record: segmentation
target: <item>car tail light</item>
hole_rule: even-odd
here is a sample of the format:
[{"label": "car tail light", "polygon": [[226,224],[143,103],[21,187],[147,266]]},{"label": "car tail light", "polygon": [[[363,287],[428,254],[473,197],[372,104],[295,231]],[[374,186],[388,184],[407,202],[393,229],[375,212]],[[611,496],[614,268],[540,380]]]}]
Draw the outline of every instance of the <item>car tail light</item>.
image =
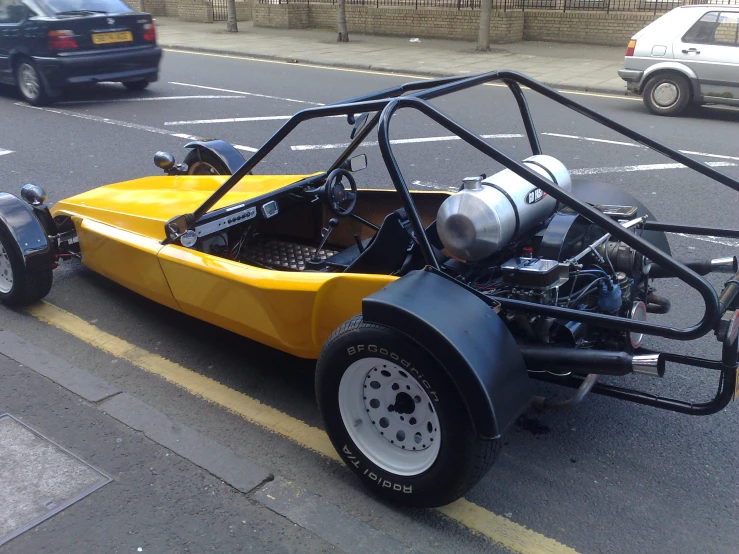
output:
[{"label": "car tail light", "polygon": [[629,57],[634,55],[635,45],[636,47],[636,42],[635,40],[631,40],[628,44],[626,51],[625,56]]},{"label": "car tail light", "polygon": [[74,32],[70,30],[53,30],[48,32],[47,37],[48,47],[53,50],[73,49],[78,47]]},{"label": "car tail light", "polygon": [[146,41],[152,42],[156,41],[156,31],[154,23],[146,23],[143,27],[143,39]]}]

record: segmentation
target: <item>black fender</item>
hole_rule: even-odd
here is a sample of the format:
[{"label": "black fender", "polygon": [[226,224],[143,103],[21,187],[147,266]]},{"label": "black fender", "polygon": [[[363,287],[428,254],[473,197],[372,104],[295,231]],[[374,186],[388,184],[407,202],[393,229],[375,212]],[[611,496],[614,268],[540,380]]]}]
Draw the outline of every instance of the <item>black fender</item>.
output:
[{"label": "black fender", "polygon": [[[594,205],[602,204],[636,206],[638,216],[647,214],[652,221],[656,220],[651,211],[641,202],[630,194],[611,184],[591,179],[572,177],[572,195],[579,200]],[[661,231],[644,231],[640,236],[670,256],[671,251],[666,234]]]},{"label": "black fender", "polygon": [[362,312],[364,321],[376,323],[401,332],[425,348],[441,365],[453,381],[471,417],[478,437],[490,439],[500,437],[530,403],[533,397],[533,384],[515,340],[498,315],[481,299],[457,284],[439,275],[426,271],[413,271],[363,299]]},{"label": "black fender", "polygon": [[17,251],[22,257],[26,270],[35,271],[53,268],[55,261],[55,253],[43,226],[30,206],[22,200],[8,193],[0,193],[0,221],[9,231],[14,240]]},{"label": "black fender", "polygon": [[201,149],[210,152],[223,162],[232,174],[236,172],[245,162],[245,160],[241,153],[232,145],[225,141],[217,139],[211,139],[213,140],[193,141],[186,144],[184,148],[195,149]]}]

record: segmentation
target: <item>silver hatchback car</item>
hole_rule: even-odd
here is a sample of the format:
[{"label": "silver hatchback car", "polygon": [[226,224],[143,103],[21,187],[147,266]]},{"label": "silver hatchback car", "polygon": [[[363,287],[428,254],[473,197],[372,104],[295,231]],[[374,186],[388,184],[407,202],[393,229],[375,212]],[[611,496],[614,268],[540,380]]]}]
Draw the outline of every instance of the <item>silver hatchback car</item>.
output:
[{"label": "silver hatchback car", "polygon": [[624,60],[624,67],[618,71],[619,76],[626,81],[628,90],[642,95],[645,104],[653,113],[661,115],[676,115],[692,104],[722,104],[739,106],[739,5],[697,5],[675,8],[650,24],[635,35],[629,43]]}]

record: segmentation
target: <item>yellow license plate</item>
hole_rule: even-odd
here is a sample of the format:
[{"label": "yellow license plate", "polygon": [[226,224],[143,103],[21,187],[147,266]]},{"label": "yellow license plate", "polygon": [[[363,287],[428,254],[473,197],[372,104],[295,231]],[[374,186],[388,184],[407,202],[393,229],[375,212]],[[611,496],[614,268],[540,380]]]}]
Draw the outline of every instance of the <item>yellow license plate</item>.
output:
[{"label": "yellow license plate", "polygon": [[92,35],[92,42],[97,45],[101,44],[105,44],[125,42],[133,42],[133,37],[131,31],[123,31],[121,32],[97,33]]}]

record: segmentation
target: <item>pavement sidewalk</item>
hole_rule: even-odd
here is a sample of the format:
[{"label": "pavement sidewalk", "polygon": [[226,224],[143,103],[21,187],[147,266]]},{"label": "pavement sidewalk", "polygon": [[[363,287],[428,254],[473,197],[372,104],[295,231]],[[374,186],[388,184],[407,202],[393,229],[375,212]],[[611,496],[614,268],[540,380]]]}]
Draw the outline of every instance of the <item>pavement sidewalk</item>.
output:
[{"label": "pavement sidewalk", "polygon": [[475,43],[420,38],[420,42],[410,42],[411,36],[405,38],[350,34],[350,43],[337,43],[335,32],[330,30],[285,30],[254,27],[252,22],[239,22],[239,33],[228,33],[225,29],[225,22],[209,23],[190,23],[171,18],[157,17],[158,41],[161,47],[240,55],[294,62],[432,76],[456,75],[501,69],[517,70],[555,88],[626,94],[625,83],[617,76],[617,70],[621,67],[625,48],[527,41],[502,45],[493,45],[490,52],[475,52]]}]

